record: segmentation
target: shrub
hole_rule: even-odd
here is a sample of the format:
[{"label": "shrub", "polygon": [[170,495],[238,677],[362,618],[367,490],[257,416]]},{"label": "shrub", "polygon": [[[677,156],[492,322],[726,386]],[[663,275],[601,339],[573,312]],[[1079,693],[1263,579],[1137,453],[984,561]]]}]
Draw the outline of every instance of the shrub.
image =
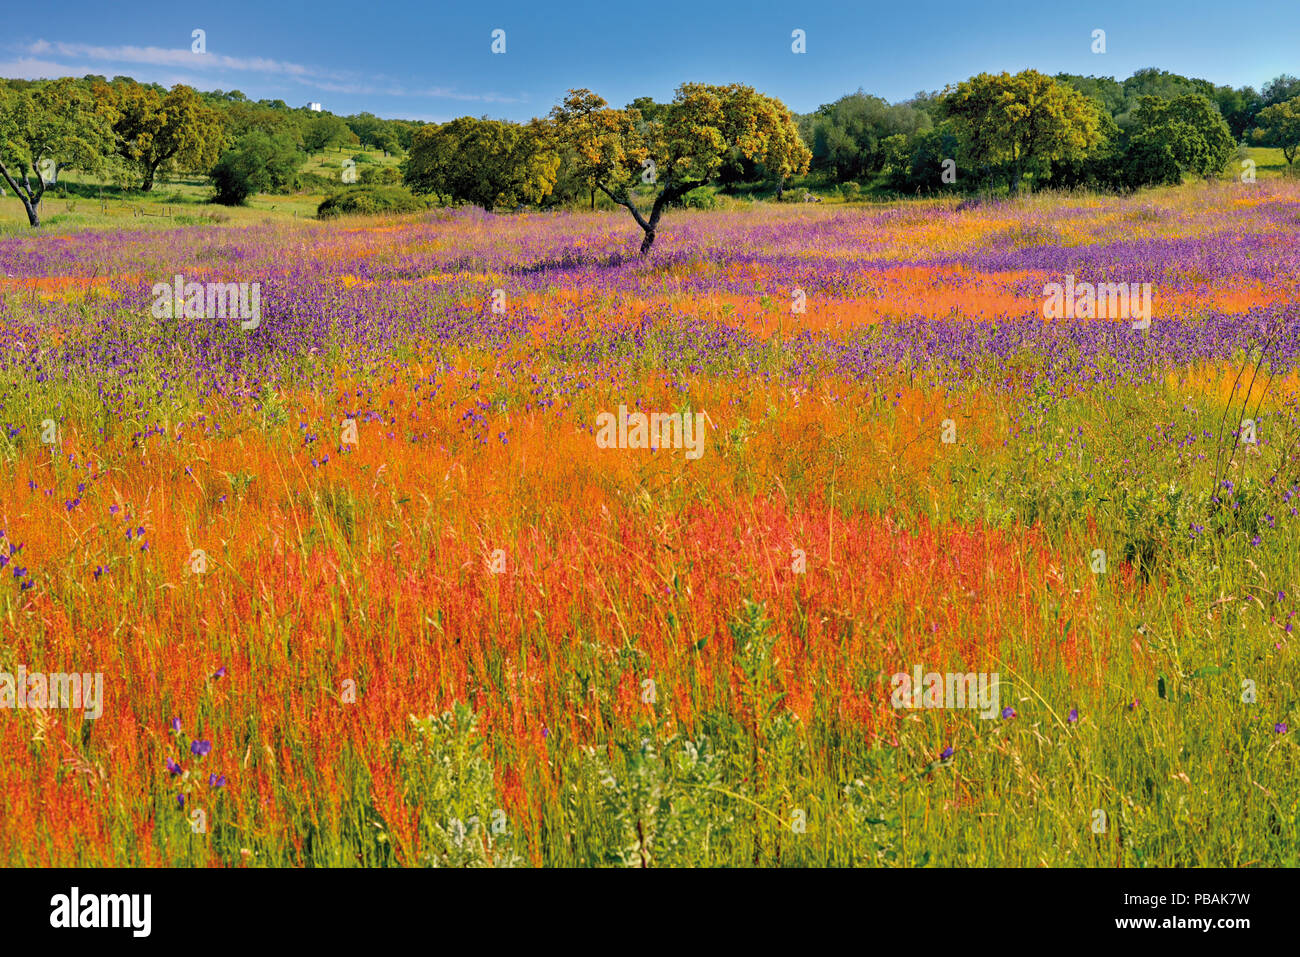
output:
[{"label": "shrub", "polygon": [[510,827],[495,785],[495,769],[486,754],[491,741],[478,729],[476,716],[466,704],[456,704],[455,710],[421,719],[409,716],[412,732],[394,746],[404,791],[414,797],[419,810],[417,821],[422,852],[418,862],[430,866],[475,867],[515,867],[527,863],[516,849],[515,831]]},{"label": "shrub", "polygon": [[337,192],[324,200],[317,209],[318,219],[334,218],[341,215],[387,213],[404,213],[421,211],[429,207],[427,201],[412,194],[404,188],[396,186],[362,186]]},{"label": "shrub", "polygon": [[680,202],[681,206],[686,208],[709,210],[717,208],[716,188],[703,186],[692,190],[683,196]]},{"label": "shrub", "polygon": [[401,172],[395,167],[391,166],[371,166],[362,170],[359,177],[360,183],[364,185],[383,185],[400,186],[402,182]]},{"label": "shrub", "polygon": [[307,191],[317,190],[322,191],[329,191],[340,187],[340,179],[336,176],[328,176],[315,172],[301,172],[295,176],[293,185],[296,190]]}]

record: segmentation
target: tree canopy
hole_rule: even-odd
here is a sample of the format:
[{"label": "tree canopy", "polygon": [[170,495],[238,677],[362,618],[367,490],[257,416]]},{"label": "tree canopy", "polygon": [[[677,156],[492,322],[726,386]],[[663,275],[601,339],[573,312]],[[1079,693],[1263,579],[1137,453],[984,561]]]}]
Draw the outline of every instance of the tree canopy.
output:
[{"label": "tree canopy", "polygon": [[39,205],[46,188],[40,167],[46,162],[93,171],[102,167],[113,144],[112,123],[115,115],[111,103],[97,103],[88,91],[74,81],[67,78],[18,89],[0,88],[0,177],[22,202],[31,226],[39,226]]},{"label": "tree canopy", "polygon": [[1256,141],[1266,145],[1280,148],[1288,165],[1293,164],[1300,148],[1300,95],[1291,99],[1268,106],[1258,114],[1258,127],[1255,132]]},{"label": "tree canopy", "polygon": [[138,171],[142,191],[152,190],[158,170],[178,167],[206,172],[212,168],[224,145],[225,135],[219,114],[205,103],[195,90],[180,83],[165,93],[135,83],[114,83],[95,92],[113,104],[117,116],[113,128],[119,156]]},{"label": "tree canopy", "polygon": [[[562,105],[551,112],[559,141],[571,148],[580,176],[629,211],[644,234],[640,252],[647,253],[655,241],[657,227],[665,208],[693,190],[715,181],[729,158],[751,162],[767,176],[782,184],[790,175],[807,172],[812,155],[801,139],[792,114],[781,102],[740,84],[722,86],[688,83],[680,86],[672,100],[648,122],[635,107],[620,110],[609,107],[604,99],[586,89],[570,90]],[[653,196],[648,216],[638,208],[636,194],[638,188]]]},{"label": "tree canopy", "polygon": [[1138,185],[1179,183],[1185,173],[1209,177],[1221,171],[1234,153],[1236,146],[1226,123],[1213,103],[1200,94],[1183,94],[1170,101],[1151,96],[1143,97],[1134,116],[1134,125],[1128,157],[1129,181]]},{"label": "tree canopy", "polygon": [[1083,158],[1102,144],[1099,104],[1064,83],[1031,69],[1017,74],[981,74],[957,85],[944,100],[944,110],[963,142],[965,155],[972,164],[995,166],[1005,170],[1011,193],[1019,192],[1025,172],[1057,161]]},{"label": "tree canopy", "polygon": [[489,210],[522,202],[536,202],[549,194],[555,183],[560,160],[552,146],[548,132],[541,120],[524,125],[501,121],[464,117],[441,125],[424,127],[414,135],[404,175],[407,184],[416,193],[429,193],[455,201],[468,201]]}]

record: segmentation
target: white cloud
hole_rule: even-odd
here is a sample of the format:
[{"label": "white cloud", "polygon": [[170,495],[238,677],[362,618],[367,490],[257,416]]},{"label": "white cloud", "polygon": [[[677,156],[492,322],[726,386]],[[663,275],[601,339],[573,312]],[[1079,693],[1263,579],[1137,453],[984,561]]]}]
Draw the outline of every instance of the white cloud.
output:
[{"label": "white cloud", "polygon": [[140,65],[202,71],[247,73],[281,77],[320,91],[351,95],[378,95],[498,103],[526,102],[526,97],[487,93],[467,93],[444,87],[412,87],[391,78],[376,75],[368,77],[351,72],[330,70],[292,62],[259,57],[236,57],[212,52],[197,54],[188,49],[172,49],[149,46],[119,45],[114,46],[64,42],[40,39],[25,46],[26,57],[0,64],[0,75],[32,79],[83,75],[88,72],[105,73],[102,67],[92,68],[86,63],[77,65],[36,58],[55,54],[61,58],[119,65]]},{"label": "white cloud", "polygon": [[0,61],[0,76],[23,79],[55,79],[67,76],[79,76],[85,73],[70,65],[29,57],[25,57],[14,60]]},{"label": "white cloud", "polygon": [[143,47],[129,45],[108,46],[40,40],[30,45],[28,52],[34,54],[53,52],[65,57],[82,58],[117,63],[126,63],[204,69],[230,70],[305,77],[341,78],[347,74],[319,70],[301,64],[259,57],[234,57],[216,53],[197,54],[188,49],[170,49],[151,46]]}]

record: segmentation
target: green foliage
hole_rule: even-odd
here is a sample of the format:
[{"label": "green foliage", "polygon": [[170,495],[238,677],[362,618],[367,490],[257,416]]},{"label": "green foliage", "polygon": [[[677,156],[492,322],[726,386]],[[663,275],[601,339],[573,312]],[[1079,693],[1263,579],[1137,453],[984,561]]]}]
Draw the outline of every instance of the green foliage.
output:
[{"label": "green foliage", "polygon": [[341,147],[359,142],[358,138],[350,129],[343,119],[332,114],[321,113],[307,125],[303,134],[303,145],[309,152],[317,152],[332,148]]},{"label": "green foliage", "polygon": [[826,105],[800,119],[800,131],[812,152],[811,168],[830,172],[838,179],[868,178],[880,172],[886,161],[885,142],[896,135],[911,139],[933,127],[929,114],[906,104],[891,106],[881,99],[860,91]]},{"label": "green foliage", "polygon": [[271,136],[288,136],[298,147],[302,146],[302,128],[300,119],[289,110],[278,110],[267,106],[245,101],[212,101],[210,97],[204,97],[220,116],[228,139],[232,142],[237,141],[250,132],[259,131]]},{"label": "green foliage", "polygon": [[424,127],[415,135],[403,174],[406,185],[416,193],[432,193],[442,200],[473,203],[489,211],[501,206],[513,206],[522,202],[537,202],[549,195],[556,181],[561,158],[552,146],[546,126],[537,120],[525,126],[509,122],[463,117],[438,126]]},{"label": "green foliage", "polygon": [[966,188],[978,184],[977,171],[961,167],[962,147],[953,123],[945,120],[938,125],[911,138],[900,136],[890,137],[884,147],[886,180],[891,188],[910,193],[928,193],[946,188],[942,178],[944,160],[953,159],[960,168],[956,185]]},{"label": "green foliage", "polygon": [[363,112],[358,115],[346,118],[345,122],[362,147],[374,147],[391,153],[397,145],[397,138],[389,123],[368,112]]},{"label": "green foliage", "polygon": [[[1125,79],[1060,74],[1053,80],[1029,70],[1013,77],[980,75],[943,92],[923,92],[895,105],[858,90],[795,120],[780,102],[741,85],[684,84],[668,104],[641,96],[619,111],[591,92],[577,89],[546,119],[523,125],[469,117],[441,125],[379,117],[366,111],[345,118],[267,99],[254,102],[238,90],[199,93],[181,84],[171,89],[122,77],[0,82],[0,160],[11,174],[0,182],[22,201],[34,226],[43,189],[34,167],[42,159],[53,159],[56,171],[83,170],[124,188],[151,189],[157,176],[175,171],[218,172],[224,180],[212,183],[224,200],[238,202],[258,189],[330,189],[338,182],[313,170],[293,176],[286,187],[279,171],[263,177],[226,156],[252,133],[314,153],[358,145],[401,156],[421,137],[421,152],[404,166],[409,188],[447,203],[472,202],[490,209],[527,203],[628,208],[646,234],[643,250],[652,244],[659,213],[673,206],[709,206],[703,185],[780,199],[789,179],[812,169],[817,177],[799,186],[834,191],[836,181],[910,193],[988,188],[996,178],[1016,189],[1025,183],[1118,190],[1175,181],[1185,174],[1212,175],[1224,141],[1203,103],[1222,116],[1230,139],[1281,148],[1289,165],[1300,152],[1291,129],[1300,79],[1279,75],[1258,92],[1146,68]],[[362,185],[396,186],[398,175],[385,165],[373,174],[359,169]],[[952,185],[940,179],[942,160],[955,159],[961,174]],[[1079,93],[1098,115],[1096,125],[1069,95]],[[1165,107],[1159,119],[1142,101],[1155,96]],[[373,165],[364,152],[355,160],[359,167]],[[648,215],[635,205],[650,200]],[[838,195],[856,196],[848,185]]]},{"label": "green foliage", "polygon": [[1017,74],[981,74],[957,85],[944,101],[944,111],[951,120],[963,146],[963,156],[971,166],[989,165],[1004,168],[1011,192],[1019,191],[1025,171],[1044,173],[1053,161],[1083,159],[1102,145],[1101,110],[1097,103],[1065,84],[1031,69]]},{"label": "green foliage", "polygon": [[1111,77],[1084,76],[1060,73],[1055,78],[1101,104],[1112,117],[1125,113],[1128,109],[1129,101],[1123,84]]},{"label": "green foliage", "polygon": [[666,866],[675,867],[717,863],[717,846],[727,839],[738,823],[734,803],[727,798],[724,783],[725,761],[719,757],[707,735],[694,740],[675,735],[658,745],[651,737],[618,748],[618,760],[610,761],[593,748],[585,751],[574,788],[584,795],[599,794],[599,810],[606,833],[601,850],[603,863],[634,867]]},{"label": "green foliage", "polygon": [[126,80],[97,88],[96,92],[117,112],[113,127],[119,156],[138,173],[140,189],[147,192],[152,189],[157,174],[164,170],[178,168],[208,171],[214,166],[226,141],[220,116],[190,87],[178,84],[166,93]]},{"label": "green foliage", "polygon": [[1287,74],[1283,74],[1276,77],[1263,87],[1261,94],[1264,106],[1278,104],[1295,98],[1300,95],[1300,78]]},{"label": "green foliage", "polygon": [[360,186],[335,193],[321,203],[316,213],[319,219],[335,218],[341,215],[420,212],[428,208],[428,203],[402,187],[394,186]]},{"label": "green foliage", "polygon": [[1257,115],[1263,105],[1263,98],[1251,87],[1236,89],[1226,86],[1216,87],[1212,98],[1228,126],[1234,140],[1241,141],[1252,129]]},{"label": "green foliage", "polygon": [[477,729],[477,718],[467,705],[457,704],[453,711],[420,719],[410,715],[413,739],[399,742],[396,749],[403,790],[409,804],[419,808],[418,824],[423,852],[419,862],[429,866],[472,867],[515,867],[525,863],[515,849],[516,840],[495,788],[492,762],[485,756],[490,746]]},{"label": "green foliage", "polygon": [[1258,113],[1258,125],[1253,138],[1263,145],[1280,148],[1289,167],[1293,163],[1300,148],[1300,95],[1291,99],[1268,106]]},{"label": "green foliage", "polygon": [[659,122],[663,117],[668,105],[654,101],[651,97],[642,96],[636,98],[626,107],[626,111],[635,111],[642,123],[647,124]]},{"label": "green foliage", "polygon": [[399,186],[402,182],[402,176],[400,170],[392,166],[380,166],[372,164],[359,173],[359,182],[364,185]]},{"label": "green foliage", "polygon": [[1047,180],[1054,188],[1125,189],[1123,135],[1112,117],[1104,111],[1099,116],[1100,143],[1087,156],[1056,160],[1050,164]]},{"label": "green foliage", "polygon": [[680,201],[680,205],[685,208],[707,210],[717,208],[717,189],[713,187],[699,187],[683,195]]},{"label": "green foliage", "polygon": [[46,188],[38,168],[43,161],[51,161],[60,166],[95,171],[103,168],[106,156],[112,148],[112,122],[115,115],[111,104],[95,102],[89,92],[72,80],[63,79],[16,89],[0,88],[0,176],[6,185],[23,203],[32,226],[40,225],[37,209]]},{"label": "green foliage", "polygon": [[292,184],[304,158],[292,141],[284,135],[272,137],[259,130],[247,134],[221,156],[210,174],[216,191],[215,202],[225,205],[242,205],[253,193],[285,190]]},{"label": "green foliage", "polygon": [[1133,119],[1133,127],[1124,162],[1127,184],[1131,186],[1179,183],[1185,173],[1207,177],[1221,172],[1233,155],[1236,147],[1226,123],[1210,100],[1198,94],[1189,94],[1167,101],[1148,96],[1142,99]]},{"label": "green foliage", "polygon": [[[811,157],[786,106],[739,83],[722,87],[688,82],[679,87],[672,102],[656,111],[653,123],[644,119],[636,108],[617,110],[608,107],[604,99],[585,89],[570,90],[562,105],[553,109],[550,117],[555,139],[572,160],[577,177],[627,209],[644,232],[641,253],[650,251],[662,211],[699,187],[719,183],[727,170],[752,169],[779,183],[807,171]],[[645,185],[654,191],[654,203],[647,218],[636,206],[634,190]]]}]

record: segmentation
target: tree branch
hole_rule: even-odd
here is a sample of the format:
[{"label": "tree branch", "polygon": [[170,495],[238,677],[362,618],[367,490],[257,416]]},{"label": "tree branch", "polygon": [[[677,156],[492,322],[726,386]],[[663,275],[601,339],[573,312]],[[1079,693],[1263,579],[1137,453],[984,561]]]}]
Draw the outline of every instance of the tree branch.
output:
[{"label": "tree branch", "polygon": [[625,196],[621,198],[612,193],[603,183],[597,183],[597,188],[603,192],[616,204],[623,206],[629,210],[640,227],[645,231],[649,231],[651,227],[629,197]]},{"label": "tree branch", "polygon": [[34,158],[33,167],[35,174],[36,182],[38,189],[34,194],[29,193],[32,197],[32,202],[34,206],[39,204],[46,190],[45,183],[39,167],[39,159]]},{"label": "tree branch", "polygon": [[3,162],[4,161],[0,161],[0,174],[19,199],[26,199],[30,202],[30,195],[25,195],[24,190],[21,190]]}]

